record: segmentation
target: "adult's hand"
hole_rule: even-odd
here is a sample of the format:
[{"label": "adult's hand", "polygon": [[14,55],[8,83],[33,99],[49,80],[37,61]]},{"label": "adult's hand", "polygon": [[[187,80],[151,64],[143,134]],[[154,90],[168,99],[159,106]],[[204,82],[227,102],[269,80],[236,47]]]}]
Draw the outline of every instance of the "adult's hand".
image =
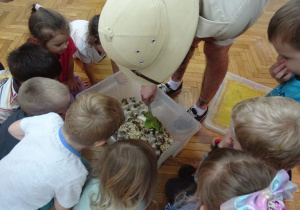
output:
[{"label": "adult's hand", "polygon": [[288,81],[291,77],[294,74],[288,70],[284,62],[284,61],[281,60],[277,62],[270,67],[269,71],[271,75],[278,83],[282,83]]},{"label": "adult's hand", "polygon": [[150,105],[154,100],[156,96],[157,92],[157,87],[156,85],[152,85],[146,86],[143,85],[141,88],[141,96],[142,100],[146,105]]}]

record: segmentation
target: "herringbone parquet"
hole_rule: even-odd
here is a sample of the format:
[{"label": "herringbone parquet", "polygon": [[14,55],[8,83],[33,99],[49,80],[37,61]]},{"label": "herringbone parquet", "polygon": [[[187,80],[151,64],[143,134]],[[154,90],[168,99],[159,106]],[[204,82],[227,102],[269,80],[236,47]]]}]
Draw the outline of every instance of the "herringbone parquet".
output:
[{"label": "herringbone parquet", "polygon": [[[27,21],[30,14],[30,5],[34,3],[39,3],[45,7],[54,9],[65,15],[70,21],[78,19],[82,19],[89,20],[94,14],[99,14],[106,0],[40,0],[34,1],[14,0],[13,2],[7,3],[0,3],[0,60],[7,68],[6,58],[9,52],[22,44],[28,36]],[[235,74],[261,84],[272,88],[277,85],[276,81],[269,75],[268,69],[275,61],[277,56],[276,52],[267,40],[266,32],[269,20],[273,15],[275,11],[289,0],[271,0],[264,13],[254,26],[252,27],[235,41],[230,51],[230,58],[229,71]],[[159,209],[162,209],[167,202],[164,192],[164,184],[168,178],[175,177],[180,165],[200,159],[204,153],[210,150],[210,144],[212,140],[220,135],[202,126],[201,130],[193,136],[182,152],[176,157],[169,158],[159,169],[159,181],[155,196]],[[202,48],[202,44],[200,44],[198,50],[195,51],[184,78],[184,84],[183,91],[174,97],[174,100],[183,107],[188,108],[193,104],[199,95],[205,64],[205,58]],[[100,64],[94,65],[94,69],[97,80],[101,81],[112,74],[109,58],[105,58]],[[299,190],[294,195],[294,200],[286,202],[288,209],[295,210],[300,209],[300,194]],[[85,150],[82,155],[94,163],[99,151],[95,150]],[[81,63],[76,60],[75,71],[84,81],[88,79],[81,69]],[[293,169],[293,181],[299,185],[300,181],[300,168]]]}]

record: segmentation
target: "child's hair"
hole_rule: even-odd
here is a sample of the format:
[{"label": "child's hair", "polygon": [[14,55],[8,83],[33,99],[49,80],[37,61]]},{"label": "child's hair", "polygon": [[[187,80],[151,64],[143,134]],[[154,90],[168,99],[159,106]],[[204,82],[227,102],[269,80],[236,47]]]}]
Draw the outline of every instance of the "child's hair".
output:
[{"label": "child's hair", "polygon": [[[141,140],[135,140],[131,139],[129,140],[121,140],[107,146],[101,156],[97,165],[98,167],[94,172],[99,180],[99,194],[92,194],[90,198],[91,207],[93,206],[97,209],[134,209],[143,201],[145,201],[147,207],[152,200],[152,198],[156,184],[158,174],[157,163],[157,159],[153,149],[148,142]],[[95,202],[95,201],[100,198],[100,202]]]},{"label": "child's hair", "polygon": [[32,7],[32,12],[28,22],[29,32],[30,30],[31,35],[39,41],[40,41],[43,46],[45,46],[47,42],[57,35],[60,34],[68,35],[69,37],[70,31],[69,23],[68,21],[64,16],[57,12],[51,9],[47,9],[42,7],[39,7],[37,11],[36,7],[36,3]]},{"label": "child's hair", "polygon": [[32,116],[49,113],[50,112],[54,112],[59,107],[67,107],[70,99],[70,95],[67,87],[61,83],[55,80],[46,78],[38,77],[34,77],[24,82],[21,86],[19,90],[18,98],[17,99],[18,103],[23,111]]},{"label": "child's hair", "polygon": [[229,200],[234,197],[249,194],[266,188],[269,186],[276,174],[276,170],[267,165],[263,162],[241,151],[228,148],[220,148],[209,153],[208,157],[204,160],[199,169],[197,191],[195,196],[200,199],[201,204],[205,206],[209,210],[213,210],[220,209],[221,204]]},{"label": "child's hair", "polygon": [[289,170],[300,164],[300,143],[299,139],[300,133],[300,104],[297,102],[289,98],[273,96],[275,97],[263,97],[247,99],[234,106],[231,117],[232,136],[240,143],[242,149],[255,157],[265,161],[268,164],[278,170],[282,169]]},{"label": "child's hair", "polygon": [[58,59],[47,50],[39,45],[31,43],[25,43],[15,50],[10,53],[7,59],[9,69],[12,75],[14,80],[18,82],[19,84],[33,77],[43,77],[55,79],[58,78],[61,72],[61,65]]},{"label": "child's hair", "polygon": [[115,99],[109,96],[104,95],[98,92],[90,92],[83,94],[71,105],[66,114],[64,127],[67,134],[71,136],[72,140],[82,145],[90,146],[94,143],[98,141],[107,139],[124,123],[125,119],[123,111],[121,106],[119,102]]},{"label": "child's hair", "polygon": [[283,43],[287,43],[291,46],[297,50],[300,50],[300,1],[296,0],[291,0],[277,11],[272,18],[269,23],[268,30],[268,37],[269,41],[273,41],[274,40],[278,37],[280,37]]},{"label": "child's hair", "polygon": [[98,27],[100,15],[94,15],[96,16],[92,16],[94,17],[90,19],[88,26],[88,30],[87,43],[91,46],[98,45],[96,44],[101,44],[100,41],[99,35],[98,32]]}]

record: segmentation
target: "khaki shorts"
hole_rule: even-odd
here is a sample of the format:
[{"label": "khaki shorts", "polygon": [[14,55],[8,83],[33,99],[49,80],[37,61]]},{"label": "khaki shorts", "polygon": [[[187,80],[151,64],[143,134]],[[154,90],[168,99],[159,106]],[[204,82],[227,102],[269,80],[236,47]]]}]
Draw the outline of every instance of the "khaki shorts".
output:
[{"label": "khaki shorts", "polygon": [[200,7],[198,27],[197,29],[196,36],[200,38],[213,37],[216,41],[213,43],[224,46],[232,44],[235,39],[253,25],[257,20],[263,12],[263,10],[267,4],[268,4],[269,0],[200,0]]}]

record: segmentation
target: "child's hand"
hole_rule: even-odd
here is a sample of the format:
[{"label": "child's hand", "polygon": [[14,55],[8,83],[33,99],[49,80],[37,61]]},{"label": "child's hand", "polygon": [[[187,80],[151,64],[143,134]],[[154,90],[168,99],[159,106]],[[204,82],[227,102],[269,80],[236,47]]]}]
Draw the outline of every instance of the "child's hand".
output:
[{"label": "child's hand", "polygon": [[69,79],[64,82],[66,86],[67,86],[70,91],[78,91],[78,89],[80,85],[76,80],[75,78],[70,78],[72,79]]},{"label": "child's hand", "polygon": [[291,77],[294,74],[288,70],[284,62],[285,61],[279,60],[281,61],[277,62],[270,67],[269,71],[271,75],[278,83],[282,83],[288,81]]}]

